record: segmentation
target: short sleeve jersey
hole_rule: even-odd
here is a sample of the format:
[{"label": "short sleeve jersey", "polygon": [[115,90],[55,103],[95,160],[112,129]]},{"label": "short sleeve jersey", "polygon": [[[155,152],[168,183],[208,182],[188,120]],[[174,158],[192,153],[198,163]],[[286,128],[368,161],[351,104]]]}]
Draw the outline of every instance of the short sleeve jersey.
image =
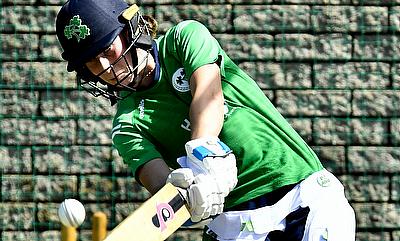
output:
[{"label": "short sleeve jersey", "polygon": [[230,207],[272,191],[282,186],[299,182],[314,172],[323,168],[315,153],[311,149],[280,114],[251,77],[239,68],[226,54],[205,26],[196,21],[188,20],[180,23],[168,30],[165,35],[157,38],[158,58],[160,66],[160,74],[153,87],[147,90],[135,92],[119,102],[117,112],[113,122],[112,140],[119,153],[135,175],[138,168],[152,159],[161,158],[172,168],[179,168],[176,158],[186,155],[184,147],[185,143],[190,140],[190,131],[189,108],[191,101],[191,96],[189,80],[194,71],[205,64],[217,63],[220,68],[225,104],[225,115],[223,127],[219,137],[225,143],[232,149],[237,159],[238,175],[238,184],[226,199],[226,207]]}]

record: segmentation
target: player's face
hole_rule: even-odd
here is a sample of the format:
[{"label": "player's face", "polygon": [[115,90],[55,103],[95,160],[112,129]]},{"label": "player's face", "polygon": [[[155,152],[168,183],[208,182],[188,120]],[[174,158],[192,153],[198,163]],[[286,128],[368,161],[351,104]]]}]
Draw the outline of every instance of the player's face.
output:
[{"label": "player's face", "polygon": [[[141,61],[139,60],[143,59],[146,52],[140,49],[132,50],[133,51],[137,51],[137,55],[139,62],[139,66],[132,66],[131,50],[129,51],[123,56],[122,56],[127,49],[127,44],[120,35],[114,41],[107,49],[97,56],[86,63],[87,68],[95,75],[99,75],[107,83],[116,87],[129,86],[133,88],[140,87],[137,85],[146,85],[142,81],[138,81],[149,71],[149,61]],[[137,68],[138,75],[136,77],[133,70]]]}]

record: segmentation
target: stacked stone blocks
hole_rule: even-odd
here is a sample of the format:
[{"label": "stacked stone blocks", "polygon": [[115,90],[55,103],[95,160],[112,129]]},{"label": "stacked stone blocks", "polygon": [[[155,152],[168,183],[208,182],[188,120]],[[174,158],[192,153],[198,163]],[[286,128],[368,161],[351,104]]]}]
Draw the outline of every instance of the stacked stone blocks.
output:
[{"label": "stacked stone blocks", "polygon": [[[216,1],[164,0],[139,1],[145,13],[154,15],[160,24],[160,35],[176,23],[185,19],[197,19],[206,25],[236,63],[249,73],[279,110],[318,154],[326,167],[338,176],[346,186],[346,194],[355,210],[357,218],[357,240],[400,241],[400,60],[400,0],[394,0],[220,0]],[[110,135],[112,116],[115,111],[106,100],[94,98],[77,88],[74,75],[66,72],[65,64],[60,57],[61,51],[55,36],[54,19],[63,1],[55,0],[3,0],[1,8],[1,24],[0,141],[0,234],[1,240],[60,240],[59,223],[56,215],[58,203],[67,197],[77,198],[84,202],[89,216],[96,211],[107,212],[110,230],[150,195],[134,179],[112,146]],[[200,240],[201,231],[181,230],[169,240]],[[90,240],[90,219],[80,229],[80,240]]]}]

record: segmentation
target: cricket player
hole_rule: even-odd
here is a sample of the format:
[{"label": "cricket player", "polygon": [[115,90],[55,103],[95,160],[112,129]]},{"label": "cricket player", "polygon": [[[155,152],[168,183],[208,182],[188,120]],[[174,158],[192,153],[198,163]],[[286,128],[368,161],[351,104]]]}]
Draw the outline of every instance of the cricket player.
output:
[{"label": "cricket player", "polygon": [[180,188],[184,194],[190,208],[191,220],[187,225],[206,222],[203,240],[221,240],[317,241],[321,240],[338,241],[350,241],[355,239],[355,215],[345,196],[342,184],[322,166],[317,156],[280,114],[252,79],[231,60],[205,26],[194,20],[182,21],[168,30],[165,35],[156,37],[157,23],[152,17],[142,15],[135,4],[130,6],[121,0],[68,0],[57,15],[56,24],[57,37],[63,49],[62,57],[68,62],[67,70],[76,72],[79,85],[94,95],[108,98],[112,104],[117,103],[117,111],[113,121],[112,142],[139,182],[153,194],[168,182]]}]

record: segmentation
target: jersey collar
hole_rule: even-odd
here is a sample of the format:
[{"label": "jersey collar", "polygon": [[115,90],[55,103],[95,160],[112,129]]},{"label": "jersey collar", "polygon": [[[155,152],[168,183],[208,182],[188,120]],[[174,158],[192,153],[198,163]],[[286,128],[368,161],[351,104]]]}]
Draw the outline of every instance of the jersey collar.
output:
[{"label": "jersey collar", "polygon": [[154,59],[155,63],[155,69],[153,83],[152,85],[159,81],[160,75],[160,67],[158,54],[158,50],[157,45],[155,41],[153,41],[152,44],[152,49],[151,53]]}]

